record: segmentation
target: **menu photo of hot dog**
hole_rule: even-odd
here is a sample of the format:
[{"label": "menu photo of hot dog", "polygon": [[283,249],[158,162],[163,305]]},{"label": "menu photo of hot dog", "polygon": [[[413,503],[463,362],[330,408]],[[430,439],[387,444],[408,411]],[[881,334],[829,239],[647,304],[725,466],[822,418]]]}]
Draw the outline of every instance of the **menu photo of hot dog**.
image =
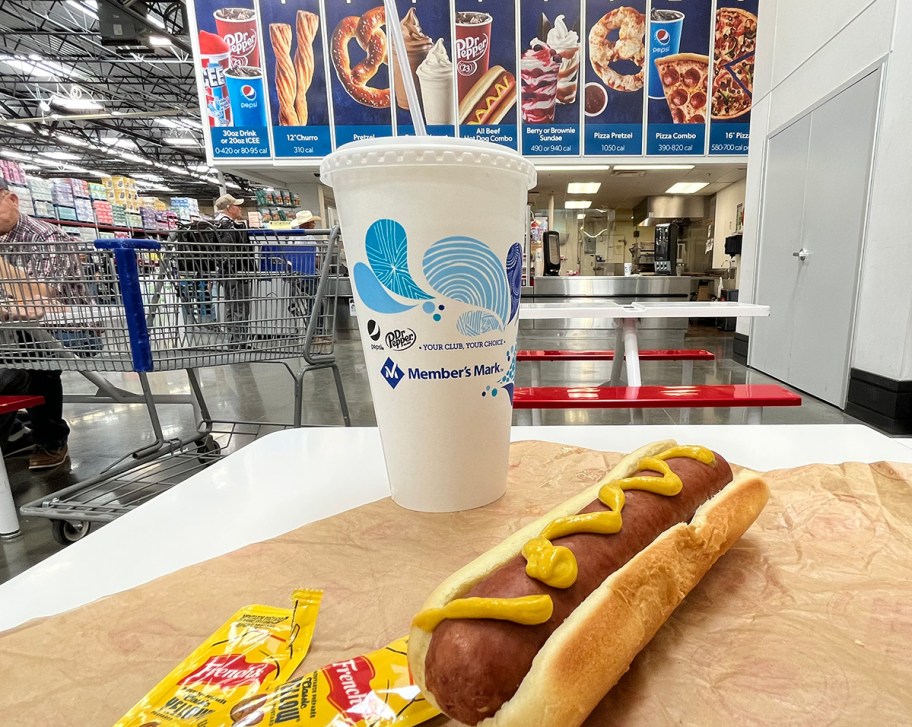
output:
[{"label": "menu photo of hot dog", "polygon": [[518,91],[515,47],[516,41],[515,0],[457,0],[454,22],[456,43],[455,52],[458,109],[457,113],[461,137],[478,138],[517,149],[517,109]]},{"label": "menu photo of hot dog", "polygon": [[631,453],[601,479],[481,555],[440,584],[413,619],[408,652],[409,667],[428,701],[460,724],[505,727],[576,727],[582,724],[687,595],[716,562],[752,525],[769,500],[769,487],[757,474],[743,470],[736,476],[723,456],[702,446],[660,440]]},{"label": "menu photo of hot dog", "polygon": [[578,95],[581,46],[579,34],[581,9],[579,0],[521,0],[520,24],[522,53],[520,59],[521,116],[524,125],[522,152],[528,155],[575,155],[579,153],[579,106]]}]

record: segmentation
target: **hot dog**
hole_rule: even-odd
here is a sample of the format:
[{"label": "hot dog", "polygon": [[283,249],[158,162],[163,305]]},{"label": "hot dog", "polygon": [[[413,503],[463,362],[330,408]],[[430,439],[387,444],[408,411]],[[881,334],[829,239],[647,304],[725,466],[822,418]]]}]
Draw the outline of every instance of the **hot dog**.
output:
[{"label": "hot dog", "polygon": [[507,71],[501,66],[495,66],[482,75],[459,104],[459,124],[498,124],[516,103],[516,81],[514,75]]},{"label": "hot dog", "polygon": [[428,700],[449,716],[465,724],[498,727],[570,727],[581,724],[688,593],[715,562],[752,524],[768,500],[768,487],[755,473],[742,472],[733,482],[731,468],[722,457],[701,447],[679,447],[673,442],[655,442],[625,457],[598,485],[587,489],[521,530],[447,579],[432,593],[412,624],[409,652],[409,666]]}]

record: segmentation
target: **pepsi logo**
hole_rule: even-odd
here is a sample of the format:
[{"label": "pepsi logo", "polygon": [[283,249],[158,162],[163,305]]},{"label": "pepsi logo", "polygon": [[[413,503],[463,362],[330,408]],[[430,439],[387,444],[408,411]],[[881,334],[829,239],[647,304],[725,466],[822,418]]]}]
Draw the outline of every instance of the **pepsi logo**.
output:
[{"label": "pepsi logo", "polygon": [[257,96],[257,92],[255,88],[248,84],[246,84],[241,87],[241,92],[245,99],[252,101],[256,100]]},{"label": "pepsi logo", "polygon": [[368,334],[371,340],[376,341],[380,339],[381,333],[381,329],[376,320],[372,319],[368,321],[367,328]]},{"label": "pepsi logo", "polygon": [[655,38],[658,43],[662,45],[668,45],[670,41],[670,34],[666,29],[662,28],[663,29],[658,29],[655,35]]}]

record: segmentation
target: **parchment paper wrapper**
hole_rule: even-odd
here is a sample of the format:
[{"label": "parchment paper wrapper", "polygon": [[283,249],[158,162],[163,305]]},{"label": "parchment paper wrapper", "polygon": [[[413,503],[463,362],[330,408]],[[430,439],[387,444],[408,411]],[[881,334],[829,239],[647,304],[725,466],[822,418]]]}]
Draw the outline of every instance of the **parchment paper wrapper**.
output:
[{"label": "parchment paper wrapper", "polygon": [[[753,529],[705,576],[586,723],[599,726],[662,725],[816,725],[910,724],[912,713],[912,465],[855,463],[838,466],[816,465],[768,473],[773,498]],[[298,673],[374,649],[403,634],[428,593],[449,573],[581,488],[598,480],[620,457],[548,443],[526,442],[512,445],[508,495],[488,507],[461,513],[431,514],[406,511],[386,499],[192,567],[68,613],[34,622],[0,635],[0,725],[111,725],[240,606],[252,603],[284,604],[295,587],[304,585],[326,589],[311,651]],[[442,717],[428,724],[450,724]]]}]

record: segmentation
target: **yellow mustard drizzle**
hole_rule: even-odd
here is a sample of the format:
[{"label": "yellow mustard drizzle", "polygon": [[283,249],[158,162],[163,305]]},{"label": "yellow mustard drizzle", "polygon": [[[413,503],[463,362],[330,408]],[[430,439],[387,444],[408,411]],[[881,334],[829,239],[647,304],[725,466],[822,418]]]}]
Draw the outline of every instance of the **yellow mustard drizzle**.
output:
[{"label": "yellow mustard drizzle", "polygon": [[[558,518],[549,523],[539,536],[529,539],[521,551],[527,561],[526,574],[554,588],[568,588],[576,582],[579,567],[573,552],[565,546],[555,546],[549,541],[577,533],[614,534],[622,529],[621,512],[625,503],[625,490],[639,490],[670,497],[678,494],[683,486],[679,477],[672,471],[665,460],[680,457],[691,458],[708,465],[714,464],[715,456],[711,450],[701,446],[677,445],[654,456],[641,458],[635,469],[659,472],[660,476],[644,476],[630,477],[604,483],[599,489],[598,498],[609,510],[578,514]],[[426,631],[431,631],[445,618],[494,618],[529,625],[542,623],[550,618],[553,606],[549,595],[510,599],[494,598],[488,599],[478,598],[456,599],[442,608],[424,610],[415,617],[413,623]],[[547,616],[538,620],[528,621],[530,609],[540,616],[546,611],[537,600],[533,606],[529,599],[547,599]]]},{"label": "yellow mustard drizzle", "polygon": [[525,625],[536,625],[546,622],[553,614],[553,602],[549,595],[534,595],[515,598],[481,598],[477,597],[458,599],[451,601],[441,608],[426,609],[415,616],[413,620],[414,625],[428,632],[432,631],[445,619],[468,618],[483,618],[509,621]]}]

